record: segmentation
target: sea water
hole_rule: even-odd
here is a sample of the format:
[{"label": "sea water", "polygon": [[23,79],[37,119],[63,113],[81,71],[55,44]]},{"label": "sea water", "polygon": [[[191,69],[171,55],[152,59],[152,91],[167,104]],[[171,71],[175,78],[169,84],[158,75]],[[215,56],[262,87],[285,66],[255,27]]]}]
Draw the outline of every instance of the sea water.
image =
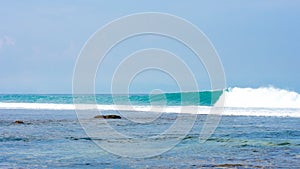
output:
[{"label": "sea water", "polygon": [[[300,168],[300,127],[299,118],[300,111],[299,94],[281,89],[268,88],[250,89],[234,88],[223,91],[205,92],[196,92],[183,93],[190,96],[191,100],[182,100],[181,94],[173,93],[162,95],[133,95],[129,96],[119,95],[115,97],[109,95],[83,96],[61,95],[0,95],[0,168],[41,168],[45,167],[56,168],[149,168],[153,167],[164,168],[197,168],[206,167],[210,168],[217,167],[250,168]],[[133,122],[125,118],[119,119],[95,119],[91,116],[86,115],[90,123],[95,124],[101,129],[107,123],[120,133],[137,137],[150,137],[160,134],[174,124],[179,115],[188,116],[197,114],[192,128],[184,138],[173,148],[161,154],[145,158],[130,158],[117,155],[109,152],[94,142],[93,138],[89,137],[80,124],[73,103],[74,96],[83,105],[82,110],[89,111],[92,103],[96,102],[100,112],[104,114],[119,114],[119,107],[114,107],[114,98],[118,99],[118,103],[123,100],[129,99],[130,105],[124,101],[120,108],[128,113],[139,113],[145,121],[153,116],[147,116],[147,113],[160,113],[156,120],[151,119],[146,123]],[[210,137],[204,142],[199,141],[200,134],[207,116],[208,111],[217,101],[219,96],[225,93],[227,96],[224,110],[216,129]],[[148,107],[154,102],[156,108],[163,105],[156,104],[163,101],[167,109],[152,109]],[[182,106],[191,107],[190,112],[180,112]],[[107,142],[112,141],[108,133],[104,133],[107,137],[101,141]],[[15,120],[22,120],[25,124],[15,124]],[[169,135],[166,139],[173,139],[177,135]],[[195,101],[199,95],[200,101]]]}]

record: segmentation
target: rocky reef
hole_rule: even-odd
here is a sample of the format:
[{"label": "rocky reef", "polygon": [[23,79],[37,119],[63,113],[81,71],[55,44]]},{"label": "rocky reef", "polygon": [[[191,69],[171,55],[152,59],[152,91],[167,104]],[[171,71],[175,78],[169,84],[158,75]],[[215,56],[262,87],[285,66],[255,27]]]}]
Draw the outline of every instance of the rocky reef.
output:
[{"label": "rocky reef", "polygon": [[107,119],[121,119],[121,116],[115,115],[98,115],[93,118]]}]

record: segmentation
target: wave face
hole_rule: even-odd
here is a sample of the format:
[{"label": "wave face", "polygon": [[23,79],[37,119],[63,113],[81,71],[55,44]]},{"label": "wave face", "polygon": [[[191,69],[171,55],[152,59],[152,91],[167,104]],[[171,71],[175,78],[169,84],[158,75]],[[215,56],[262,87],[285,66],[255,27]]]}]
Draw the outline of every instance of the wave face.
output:
[{"label": "wave face", "polygon": [[[225,95],[225,101],[223,115],[238,115],[271,116],[285,116],[300,117],[300,94],[290,91],[271,87],[265,88],[236,88],[230,88],[223,91],[212,91],[194,92],[176,93],[154,94],[155,95],[137,94],[128,96],[124,95],[118,95],[114,96],[106,94],[93,96],[91,95],[78,95],[80,96],[65,95],[0,95],[0,109],[32,109],[55,110],[74,110],[73,98],[76,101],[76,108],[87,110],[96,108],[102,110],[119,110],[142,111],[165,112],[206,114],[210,113],[208,109],[217,102],[221,95]],[[181,107],[185,106],[185,112],[182,112]],[[92,104],[96,102],[97,106]]]},{"label": "wave face", "polygon": [[95,95],[96,96],[90,95],[79,95],[75,96],[69,95],[0,95],[0,103],[26,103],[61,104],[73,104],[73,99],[76,100],[76,103],[83,104],[90,104],[95,103],[102,105],[112,105],[116,104],[125,105],[143,105],[145,106],[153,104],[157,105],[178,106],[186,106],[190,105],[205,106],[212,106],[218,99],[222,95],[223,91],[206,91],[202,92],[192,92],[176,93],[154,94],[149,95],[145,94],[135,94],[127,96],[128,95],[111,95],[107,94]]}]

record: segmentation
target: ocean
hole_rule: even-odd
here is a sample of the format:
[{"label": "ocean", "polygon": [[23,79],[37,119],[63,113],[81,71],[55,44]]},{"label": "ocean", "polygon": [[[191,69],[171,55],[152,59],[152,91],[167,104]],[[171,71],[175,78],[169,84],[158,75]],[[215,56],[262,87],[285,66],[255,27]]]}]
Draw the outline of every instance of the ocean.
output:
[{"label": "ocean", "polygon": [[[145,94],[119,95],[100,94],[95,95],[45,94],[0,94],[0,168],[139,168],[292,168],[300,168],[300,94],[290,91],[271,87],[259,88],[236,88],[216,91],[172,93],[149,95]],[[213,114],[212,110],[221,96],[225,96],[225,102],[220,114]],[[120,115],[122,119],[97,119],[93,116],[100,115]],[[203,132],[209,128],[211,132],[203,137]],[[24,123],[15,123],[20,120]]]}]

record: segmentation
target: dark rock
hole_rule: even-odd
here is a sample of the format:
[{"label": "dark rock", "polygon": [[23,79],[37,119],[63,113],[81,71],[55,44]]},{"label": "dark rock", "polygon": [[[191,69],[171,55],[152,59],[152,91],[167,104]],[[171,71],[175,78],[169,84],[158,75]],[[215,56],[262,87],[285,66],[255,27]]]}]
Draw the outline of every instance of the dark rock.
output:
[{"label": "dark rock", "polygon": [[233,167],[240,167],[244,165],[240,164],[215,164],[217,165],[213,165],[213,167],[220,167],[224,168]]},{"label": "dark rock", "polygon": [[98,115],[93,118],[96,118],[109,119],[121,119],[121,116],[115,115]]},{"label": "dark rock", "polygon": [[24,122],[20,120],[17,120],[13,123],[18,124],[24,124]]}]

